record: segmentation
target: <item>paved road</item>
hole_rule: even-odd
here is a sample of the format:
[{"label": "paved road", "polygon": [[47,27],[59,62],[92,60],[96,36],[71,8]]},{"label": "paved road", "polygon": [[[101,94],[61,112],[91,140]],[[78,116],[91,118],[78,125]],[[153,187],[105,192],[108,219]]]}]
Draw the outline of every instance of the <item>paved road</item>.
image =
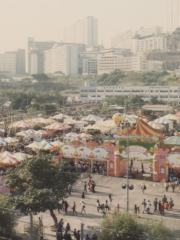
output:
[{"label": "paved road", "polygon": [[[98,213],[96,207],[96,202],[98,198],[101,203],[105,203],[105,200],[108,200],[108,195],[111,194],[113,199],[113,208],[119,203],[122,211],[126,208],[126,191],[121,188],[122,183],[126,183],[126,179],[122,179],[98,175],[93,175],[93,179],[96,183],[96,193],[92,193],[88,192],[86,196],[84,201],[86,205],[86,214],[80,215],[80,203],[83,186],[84,181],[87,180],[86,176],[82,176],[76,183],[73,187],[73,191],[71,196],[67,200],[69,206],[68,216],[63,213],[59,214],[57,212],[58,221],[63,217],[65,225],[69,222],[72,230],[75,228],[79,231],[81,223],[91,226],[98,226],[99,222],[102,218],[102,213]],[[141,204],[144,198],[152,203],[157,196],[160,201],[165,193],[168,199],[168,201],[171,196],[174,199],[175,206],[173,211],[166,211],[164,217],[153,213],[153,205],[151,208],[151,215],[141,214],[141,219],[146,218],[153,218],[158,220],[163,219],[168,227],[172,229],[178,229],[180,224],[180,208],[179,201],[180,197],[176,193],[172,193],[172,189],[169,189],[169,192],[165,192],[165,188],[161,186],[162,187],[147,187],[144,197],[140,188],[141,187],[135,187],[135,190],[129,191],[130,201],[129,208],[130,206],[130,211],[133,211],[134,204],[137,204],[140,208],[142,213],[142,206]],[[50,226],[53,225],[53,221],[49,214],[48,210],[47,212],[34,216],[34,220],[38,220],[39,215],[43,217],[43,224],[45,227],[45,234],[49,240],[55,239],[55,233],[50,230]],[[25,224],[29,223],[29,216],[19,217],[19,224],[17,228],[18,232],[23,233]],[[73,217],[71,207],[72,207],[74,200],[76,203],[78,215]],[[135,184],[139,184],[143,182],[139,180],[130,180],[130,183]],[[85,234],[87,233],[92,234],[92,230],[85,229]],[[144,182],[149,184],[151,182]]]}]

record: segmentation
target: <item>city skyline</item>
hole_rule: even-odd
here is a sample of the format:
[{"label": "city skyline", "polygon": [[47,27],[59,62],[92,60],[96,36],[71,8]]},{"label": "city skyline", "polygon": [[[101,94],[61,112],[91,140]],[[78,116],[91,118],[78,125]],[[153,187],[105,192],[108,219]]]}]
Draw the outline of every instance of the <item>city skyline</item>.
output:
[{"label": "city skyline", "polygon": [[33,37],[39,41],[44,41],[48,40],[59,41],[59,42],[63,40],[63,33],[65,28],[88,16],[94,16],[98,21],[98,43],[103,44],[106,48],[111,47],[111,38],[116,34],[125,32],[129,30],[136,30],[143,26],[144,27],[153,27],[157,25],[162,26],[166,32],[167,0],[155,0],[146,0],[146,4],[143,0],[114,0],[110,1],[106,0],[78,0],[74,1],[66,0],[68,1],[56,0],[52,1],[46,0],[26,0],[26,2],[20,0],[16,0],[16,3],[11,0],[4,1],[0,0],[1,7],[0,12],[0,30],[1,28],[0,37],[1,41],[0,48],[0,53],[7,51],[13,51],[19,48],[23,48],[27,50],[27,37]]}]

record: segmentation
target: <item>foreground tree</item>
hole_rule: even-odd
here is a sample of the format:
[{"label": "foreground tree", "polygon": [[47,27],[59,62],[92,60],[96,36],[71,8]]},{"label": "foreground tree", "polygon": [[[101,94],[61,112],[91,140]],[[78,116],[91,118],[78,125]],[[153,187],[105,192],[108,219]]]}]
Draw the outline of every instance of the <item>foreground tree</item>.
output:
[{"label": "foreground tree", "polygon": [[12,214],[9,214],[12,212],[8,211],[7,210],[7,209],[11,209],[11,205],[8,204],[8,202],[9,196],[6,196],[0,195],[0,211],[4,211],[7,213],[5,214],[0,213],[0,236],[3,237],[10,238],[12,235],[14,240],[20,240],[21,238],[16,236],[15,237],[16,233],[15,229],[18,224],[16,221],[16,216]]},{"label": "foreground tree", "polygon": [[126,212],[118,214],[116,212],[111,215],[106,215],[101,224],[102,231],[98,231],[97,233],[98,237],[98,240],[107,240],[111,239],[115,240],[126,239],[142,239],[146,238],[151,239],[152,237],[156,238],[160,240],[164,240],[169,239],[174,237],[174,235],[165,225],[163,221],[149,220],[143,220],[135,218],[132,214]]},{"label": "foreground tree", "polygon": [[53,219],[55,224],[57,224],[57,219],[54,210],[59,209],[59,201],[63,198],[67,197],[66,189],[69,184],[73,184],[77,179],[79,174],[70,173],[70,167],[69,163],[65,161],[61,161],[60,163],[56,164],[51,160],[51,155],[38,155],[38,156],[29,160],[22,162],[13,169],[9,170],[7,175],[6,186],[13,189],[17,192],[16,196],[11,197],[9,201],[12,206],[16,209],[20,209],[24,213],[29,213],[31,212],[35,214],[49,210],[50,214]]}]

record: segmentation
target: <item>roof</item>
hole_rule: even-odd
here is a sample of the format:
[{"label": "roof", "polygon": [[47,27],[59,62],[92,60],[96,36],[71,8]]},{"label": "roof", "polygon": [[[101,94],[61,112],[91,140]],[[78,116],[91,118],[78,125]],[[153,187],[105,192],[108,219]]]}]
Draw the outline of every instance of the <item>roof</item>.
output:
[{"label": "roof", "polygon": [[141,107],[143,108],[141,109],[144,109],[156,111],[164,111],[172,109],[173,108],[167,105],[145,105]]},{"label": "roof", "polygon": [[[129,127],[129,135],[147,136],[151,136],[162,137],[165,135],[159,130],[157,130],[148,125],[147,123],[142,120],[138,120],[137,122]],[[117,134],[122,135],[127,135],[127,129],[128,128],[124,129],[123,130],[118,132]]]}]

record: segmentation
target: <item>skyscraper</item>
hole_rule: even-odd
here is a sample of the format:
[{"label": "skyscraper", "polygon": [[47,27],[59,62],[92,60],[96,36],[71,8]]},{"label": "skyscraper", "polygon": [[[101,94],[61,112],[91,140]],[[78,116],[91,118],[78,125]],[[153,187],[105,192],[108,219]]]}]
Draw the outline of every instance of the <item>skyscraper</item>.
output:
[{"label": "skyscraper", "polygon": [[168,0],[167,7],[167,32],[171,34],[174,31],[178,28],[180,27],[180,0]]},{"label": "skyscraper", "polygon": [[64,29],[64,42],[69,43],[80,43],[84,44],[88,47],[97,46],[98,44],[98,20],[91,16],[89,16],[85,18],[85,19],[77,21],[76,23],[71,26]]}]

